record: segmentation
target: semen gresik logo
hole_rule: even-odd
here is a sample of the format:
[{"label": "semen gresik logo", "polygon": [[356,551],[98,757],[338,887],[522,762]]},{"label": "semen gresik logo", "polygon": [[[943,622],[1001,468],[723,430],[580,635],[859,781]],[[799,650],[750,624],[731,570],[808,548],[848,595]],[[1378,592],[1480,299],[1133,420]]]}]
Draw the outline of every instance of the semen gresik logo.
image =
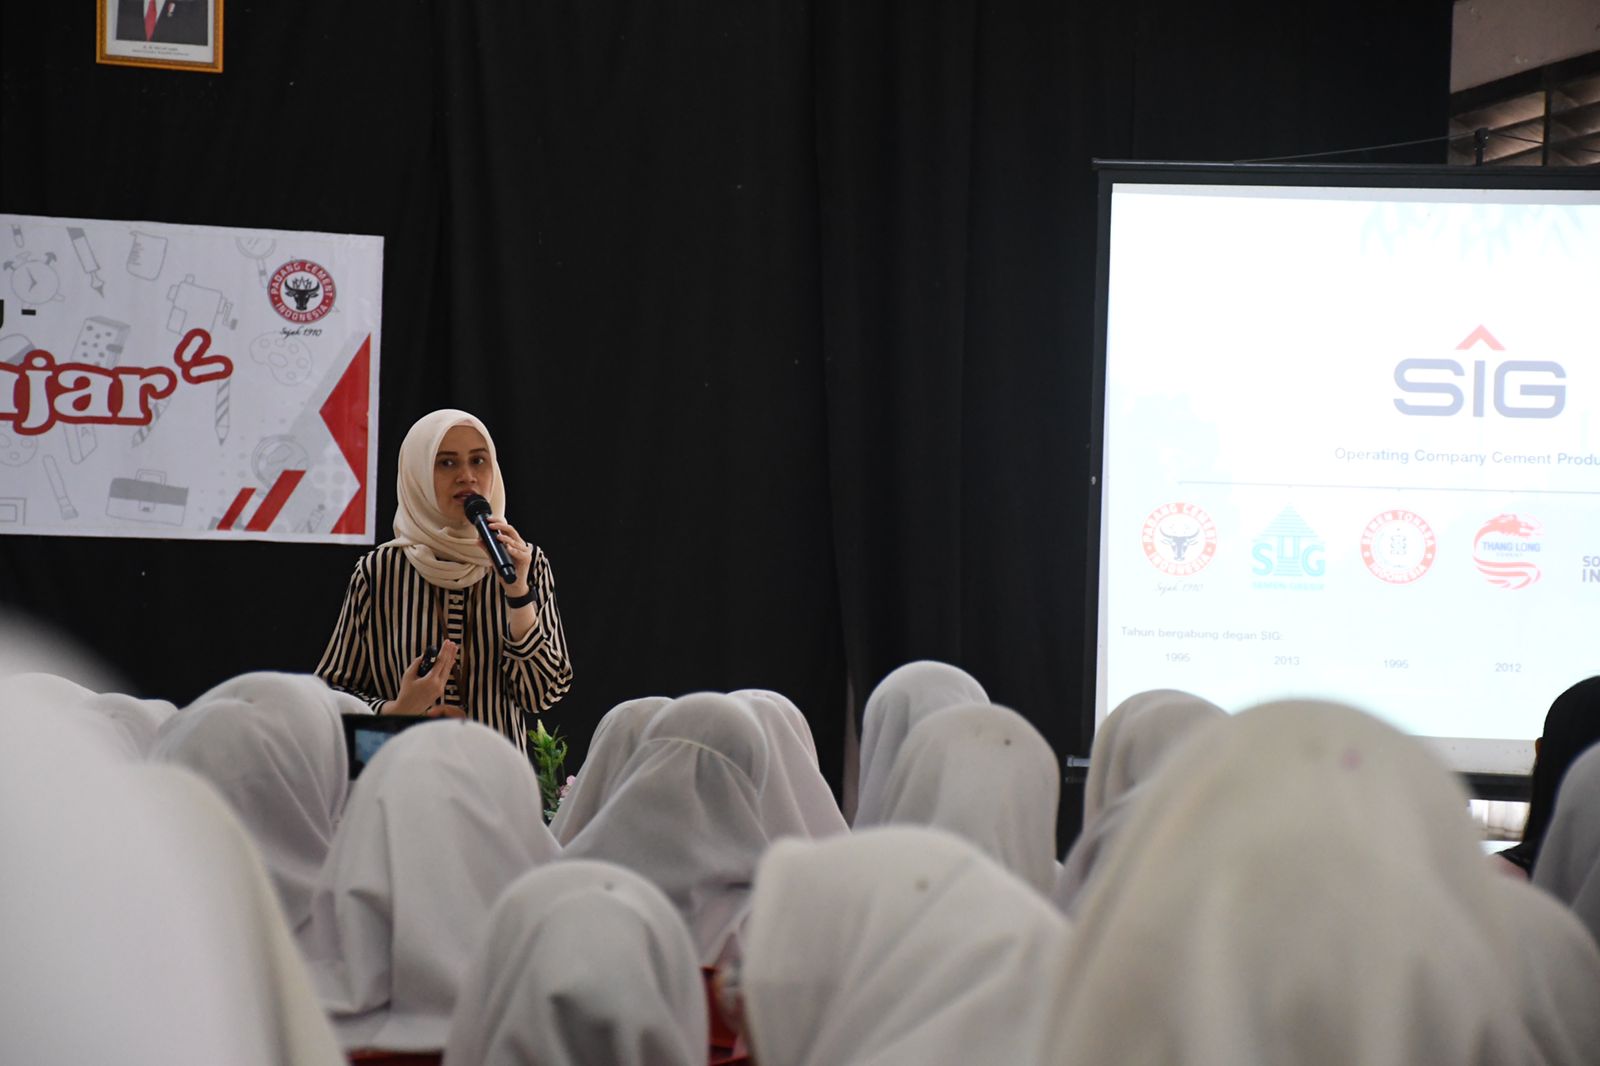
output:
[{"label": "semen gresik logo", "polygon": [[[1503,417],[1522,419],[1550,419],[1561,415],[1566,403],[1565,369],[1551,360],[1510,359],[1494,363],[1488,358],[1474,360],[1468,368],[1454,358],[1414,358],[1402,360],[1394,369],[1394,381],[1404,395],[1392,401],[1401,415],[1447,417],[1461,413],[1470,401],[1472,418],[1483,418],[1491,401],[1494,412]],[[1482,345],[1496,354],[1506,348],[1481,324],[1456,346],[1457,351],[1468,351]]]}]

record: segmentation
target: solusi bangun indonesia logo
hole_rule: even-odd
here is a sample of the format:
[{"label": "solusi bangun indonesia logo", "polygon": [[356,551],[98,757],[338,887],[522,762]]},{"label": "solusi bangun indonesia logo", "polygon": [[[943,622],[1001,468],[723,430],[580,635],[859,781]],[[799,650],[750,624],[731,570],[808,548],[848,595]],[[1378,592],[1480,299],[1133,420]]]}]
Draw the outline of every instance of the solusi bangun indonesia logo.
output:
[{"label": "solusi bangun indonesia logo", "polygon": [[307,324],[320,320],[332,310],[336,295],[336,285],[330,273],[319,264],[308,260],[290,260],[279,267],[269,280],[268,291],[272,306],[279,315],[292,323]]}]

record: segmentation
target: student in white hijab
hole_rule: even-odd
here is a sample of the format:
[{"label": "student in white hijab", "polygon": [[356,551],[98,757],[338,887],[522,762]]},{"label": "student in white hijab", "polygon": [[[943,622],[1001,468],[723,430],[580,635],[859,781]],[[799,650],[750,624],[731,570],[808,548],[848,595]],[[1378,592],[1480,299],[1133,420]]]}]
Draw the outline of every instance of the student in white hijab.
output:
[{"label": "student in white hijab", "polygon": [[466,974],[443,1058],[447,1066],[701,1066],[707,1061],[708,1019],[704,987],[695,947],[678,912],[660,890],[635,873],[606,862],[566,861],[535,869],[509,888],[490,913],[487,933]]},{"label": "student in white hijab", "polygon": [[1066,924],[1048,902],[967,842],[938,830],[895,825],[816,842],[788,840],[775,844],[759,868],[738,983],[745,1033],[755,1060],[766,1066],[841,1066],[900,1063],[933,1066],[989,1063],[1021,1066],[1041,1062],[1045,1019],[1054,1006],[1046,997],[1048,976],[1065,947]]},{"label": "student in white hijab", "polygon": [[969,841],[1045,897],[1051,893],[1056,875],[1056,829],[1061,775],[1058,761],[1048,742],[1028,721],[1007,708],[984,703],[942,709],[922,719],[910,730],[896,760],[883,793],[882,824],[922,825],[946,830]]},{"label": "student in white hijab", "polygon": [[743,916],[755,867],[769,840],[761,818],[760,794],[768,774],[769,754],[762,728],[744,702],[723,694],[699,693],[678,698],[656,713],[623,774],[620,788],[564,850],[565,857],[605,860],[630,868],[655,884],[670,898],[691,929],[702,966],[715,966],[738,954],[738,925]]},{"label": "student in white hijab", "polygon": [[[136,762],[143,758],[144,753],[131,734],[111,717],[92,710],[88,704],[96,695],[93,691],[64,677],[46,673],[22,673],[0,677],[0,735],[11,736],[13,729],[23,729],[70,743],[80,754],[95,753],[119,762]],[[59,720],[53,727],[9,722],[12,715],[29,719],[39,716],[52,716]]]},{"label": "student in white hijab", "polygon": [[1560,784],[1551,821],[1534,868],[1533,883],[1570,907],[1596,939],[1600,942],[1600,744],[1592,746],[1570,766]]},{"label": "student in white hijab", "polygon": [[377,752],[358,780],[313,894],[309,926],[303,940],[319,994],[344,1047],[412,1051],[437,1050],[443,1046],[461,977],[486,928],[488,912],[500,893],[526,871],[557,856],[560,850],[543,823],[538,782],[526,758],[494,731],[471,721],[427,722],[400,733]]},{"label": "student in white hijab", "polygon": [[900,747],[912,727],[929,714],[948,707],[970,704],[988,704],[988,696],[980,684],[963,670],[945,663],[923,660],[903,665],[886,675],[870,695],[863,710],[856,809],[852,824],[859,828],[882,822],[882,793]]},{"label": "student in white hijab", "polygon": [[309,919],[311,895],[344,809],[350,779],[340,713],[363,713],[364,705],[354,697],[333,691],[316,676],[261,672],[239,676],[213,688],[180,713],[152,750],[150,758],[186,767],[209,781],[224,797],[252,835],[271,876],[292,930],[300,931]]},{"label": "student in white hijab", "polygon": [[809,727],[797,706],[780,694],[768,690],[750,689],[731,693],[736,698],[742,699],[760,722],[768,744],[769,758],[767,781],[761,792],[762,818],[770,840],[789,835],[818,838],[848,831],[848,826],[825,779],[821,775]]},{"label": "student in white hijab", "polygon": [[657,711],[671,702],[668,698],[653,696],[629,700],[615,706],[602,717],[593,734],[587,754],[567,795],[563,798],[549,827],[559,844],[565,846],[589,823],[615,790],[621,779],[621,771],[637,748],[642,734]]},{"label": "student in white hijab", "polygon": [[1184,745],[1151,781],[1082,900],[1075,935],[1053,989],[1052,1061],[1210,1066],[1289,1063],[1299,1066],[1501,1064],[1538,1060],[1518,1002],[1503,996],[1506,968],[1516,948],[1492,872],[1484,865],[1460,786],[1419,742],[1356,710],[1329,704],[1283,702],[1248,711]]},{"label": "student in white hijab", "polygon": [[1175,749],[1205,727],[1226,720],[1226,712],[1210,702],[1186,692],[1166,689],[1142,692],[1125,699],[1104,720],[1094,738],[1084,796],[1083,828],[1063,863],[1054,890],[1055,903],[1069,916],[1074,913],[1076,901],[1137,801],[1140,787]]},{"label": "student in white hijab", "polygon": [[0,996],[0,1062],[38,1066],[217,1064],[244,1066],[340,1066],[343,1060],[257,857],[242,828],[208,786],[177,768],[51,761],[35,744],[22,747],[8,730],[0,747],[0,848],[5,867],[0,895],[0,944],[4,944],[4,989]]},{"label": "student in white hijab", "polygon": [[1570,910],[1544,892],[1522,880],[1507,878],[1497,873],[1494,891],[1500,897],[1514,943],[1514,955],[1502,981],[1501,996],[1518,1009],[1539,1052],[1538,1062],[1550,1064],[1592,1064],[1600,1041],[1600,945]]},{"label": "student in white hijab", "polygon": [[86,708],[111,720],[127,735],[129,743],[133,749],[147,756],[162,726],[177,713],[177,707],[170,702],[158,699],[143,699],[120,693],[106,692],[87,695],[83,704]]}]

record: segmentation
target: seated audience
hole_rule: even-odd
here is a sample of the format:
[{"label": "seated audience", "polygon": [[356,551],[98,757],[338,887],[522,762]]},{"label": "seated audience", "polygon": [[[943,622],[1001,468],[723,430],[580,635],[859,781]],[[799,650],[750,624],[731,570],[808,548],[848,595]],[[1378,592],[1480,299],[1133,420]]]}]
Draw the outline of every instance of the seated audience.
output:
[{"label": "seated audience", "polygon": [[1051,1011],[1047,979],[1065,949],[1066,924],[1046,900],[965,841],[938,830],[895,825],[816,842],[789,840],[778,842],[761,862],[736,985],[745,1034],[754,1060],[764,1066],[850,1066],[854,1064],[1029,1064],[1047,1061],[1042,1040]]},{"label": "seated audience", "polygon": [[722,694],[699,693],[677,698],[657,713],[621,776],[621,786],[565,849],[565,857],[604,860],[632,869],[660,888],[681,912],[695,941],[701,966],[715,966],[738,955],[738,926],[743,916],[755,867],[769,841],[761,818],[760,795],[768,774],[769,756],[762,728],[744,702]]},{"label": "seated audience", "polygon": [[1114,708],[1095,733],[1084,795],[1082,830],[1063,863],[1054,890],[1054,899],[1064,914],[1073,915],[1077,901],[1140,795],[1140,788],[1172,752],[1204,727],[1226,720],[1226,711],[1199,697],[1176,690],[1153,690],[1133,695]]},{"label": "seated audience", "polygon": [[936,711],[961,704],[988,704],[988,696],[980,684],[963,670],[947,664],[923,660],[903,665],[885,676],[870,695],[863,709],[856,808],[852,824],[859,828],[882,822],[882,794],[899,748],[912,727],[924,717]]},{"label": "seated audience", "polygon": [[[0,1062],[31,1066],[226,1064],[234,1066],[339,1066],[343,1061],[255,851],[236,819],[204,783],[178,768],[96,762],[58,748],[17,719],[0,724],[0,847],[5,869],[0,897],[0,933],[6,977],[0,1001]],[[59,727],[60,717],[30,716],[47,731]]]},{"label": "seated audience", "polygon": [[1152,780],[1108,852],[1078,911],[1078,935],[1062,959],[1060,984],[1047,994],[1054,1006],[1052,1045],[1076,1061],[1102,1063],[1240,1064],[1491,1064],[1540,1061],[1519,993],[1506,982],[1518,947],[1495,877],[1483,864],[1462,788],[1421,743],[1358,711],[1330,704],[1285,702],[1252,709],[1184,744]]},{"label": "seated audience", "polygon": [[1531,877],[1556,805],[1563,778],[1575,760],[1600,740],[1600,675],[1577,683],[1558,696],[1547,712],[1542,736],[1535,741],[1535,754],[1528,813],[1521,843],[1496,853],[1492,860],[1504,870],[1526,879]]},{"label": "seated audience", "polygon": [[504,893],[489,915],[487,933],[463,980],[443,1060],[449,1066],[701,1066],[706,1062],[707,1012],[698,954],[680,915],[660,890],[630,871],[608,863],[575,860],[550,864],[526,874]]},{"label": "seated audience", "polygon": [[1056,876],[1056,829],[1061,777],[1058,760],[1046,739],[1020,715],[1003,707],[984,704],[947,708],[926,716],[908,732],[883,791],[881,818],[883,824],[920,825],[943,829],[967,840],[1046,897],[1052,891]]},{"label": "seated audience", "polygon": [[365,713],[364,703],[332,689],[315,676],[260,672],[232,679],[206,693],[175,717],[152,749],[150,758],[186,767],[209,781],[232,807],[257,844],[293,930],[301,930],[309,919],[311,895],[344,809],[350,779],[340,712]]},{"label": "seated audience", "polygon": [[[1563,781],[1533,874],[1533,883],[1570,907],[1596,939],[1600,942],[1600,744],[1596,744],[1572,764]],[[1596,1000],[1598,1015],[1600,1000]]]},{"label": "seated audience", "polygon": [[664,697],[644,697],[623,702],[614,707],[602,717],[594,732],[584,761],[550,825],[551,832],[563,847],[587,825],[616,789],[622,770],[638,746],[640,737],[657,711],[671,701]]},{"label": "seated audience", "polygon": [[795,705],[777,692],[751,689],[732,693],[733,697],[743,700],[760,722],[769,747],[768,774],[760,797],[762,819],[770,841],[784,835],[817,838],[849,831],[829,786],[821,774],[808,723]]},{"label": "seated audience", "polygon": [[357,781],[312,896],[310,922],[302,938],[320,998],[344,1047],[408,1051],[438,1050],[443,1046],[462,974],[485,933],[488,912],[504,889],[529,869],[555,858],[560,850],[543,823],[538,782],[526,757],[497,732],[475,722],[457,719],[426,722],[398,734],[378,751]]}]

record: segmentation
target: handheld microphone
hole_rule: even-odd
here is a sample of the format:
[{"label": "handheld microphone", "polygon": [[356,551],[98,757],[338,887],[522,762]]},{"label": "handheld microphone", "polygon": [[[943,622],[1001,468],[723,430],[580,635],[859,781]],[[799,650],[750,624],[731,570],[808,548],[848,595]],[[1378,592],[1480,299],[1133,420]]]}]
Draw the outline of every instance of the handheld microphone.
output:
[{"label": "handheld microphone", "polygon": [[463,504],[466,517],[477,530],[491,558],[494,567],[503,581],[508,584],[514,584],[516,580],[515,567],[489,523],[492,511],[490,503],[481,494],[469,494]]}]

